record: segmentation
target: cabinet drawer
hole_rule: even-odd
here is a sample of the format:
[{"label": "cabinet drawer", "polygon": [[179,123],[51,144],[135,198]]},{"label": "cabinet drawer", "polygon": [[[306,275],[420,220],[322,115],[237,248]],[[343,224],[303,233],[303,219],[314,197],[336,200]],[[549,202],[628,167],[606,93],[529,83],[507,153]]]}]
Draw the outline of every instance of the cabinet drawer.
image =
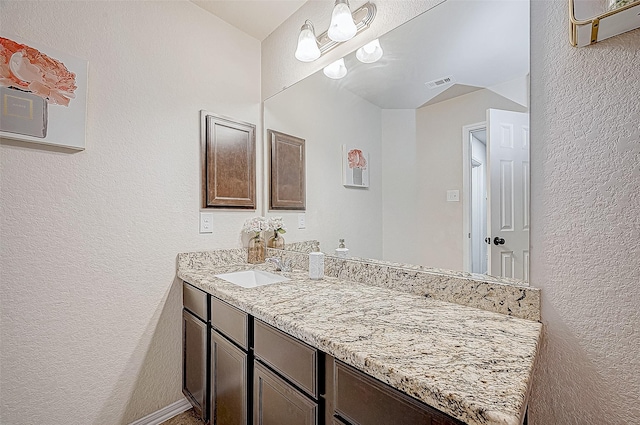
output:
[{"label": "cabinet drawer", "polygon": [[406,425],[463,425],[463,423],[436,410],[347,365],[336,361],[334,369],[335,391],[335,412],[353,425],[381,424]]},{"label": "cabinet drawer", "polygon": [[212,327],[216,329],[221,333],[239,345],[246,350],[248,350],[248,314],[214,297],[211,297],[211,321]]},{"label": "cabinet drawer", "polygon": [[183,281],[183,306],[202,320],[206,322],[209,320],[207,312],[207,293]]},{"label": "cabinet drawer", "polygon": [[257,361],[254,365],[254,425],[318,425],[318,405],[261,364]]},{"label": "cabinet drawer", "polygon": [[299,387],[311,396],[317,399],[318,393],[317,373],[318,367],[318,353],[316,349],[256,319],[254,331],[254,352],[256,356]]}]

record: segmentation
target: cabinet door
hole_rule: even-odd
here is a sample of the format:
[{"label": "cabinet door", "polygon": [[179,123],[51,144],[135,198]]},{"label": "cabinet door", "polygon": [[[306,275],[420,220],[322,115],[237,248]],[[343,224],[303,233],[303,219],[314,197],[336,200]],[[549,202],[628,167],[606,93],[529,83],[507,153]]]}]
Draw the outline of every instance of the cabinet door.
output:
[{"label": "cabinet door", "polygon": [[254,362],[254,425],[318,425],[318,405],[312,401],[258,362]]},{"label": "cabinet door", "polygon": [[207,361],[207,325],[189,312],[183,309],[183,377],[182,386],[184,394],[193,406],[196,413],[204,420],[206,420],[207,407],[206,384],[207,379],[206,375]]},{"label": "cabinet door", "polygon": [[228,341],[217,332],[212,330],[211,338],[211,423],[221,425],[247,425],[248,410],[247,387],[248,371],[247,354]]}]

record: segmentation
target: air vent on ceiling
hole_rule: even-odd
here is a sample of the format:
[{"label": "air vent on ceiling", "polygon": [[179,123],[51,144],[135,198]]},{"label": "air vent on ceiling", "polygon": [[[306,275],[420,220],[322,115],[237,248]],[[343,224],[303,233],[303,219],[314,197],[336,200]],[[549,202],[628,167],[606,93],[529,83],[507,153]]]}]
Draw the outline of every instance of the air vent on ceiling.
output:
[{"label": "air vent on ceiling", "polygon": [[428,88],[433,89],[440,87],[442,87],[453,84],[456,80],[452,76],[449,76],[441,78],[428,82],[424,83]]}]

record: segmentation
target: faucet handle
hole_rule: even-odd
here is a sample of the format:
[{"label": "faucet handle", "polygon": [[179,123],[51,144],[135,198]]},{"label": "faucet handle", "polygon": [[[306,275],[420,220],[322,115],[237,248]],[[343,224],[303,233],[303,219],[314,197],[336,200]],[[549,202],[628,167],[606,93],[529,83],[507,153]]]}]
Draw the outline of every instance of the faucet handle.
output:
[{"label": "faucet handle", "polygon": [[281,264],[280,259],[279,259],[275,257],[270,257],[265,259],[265,262],[270,262],[274,264],[276,268],[276,271],[280,271],[281,269]]},{"label": "faucet handle", "polygon": [[290,272],[292,269],[292,263],[291,259],[285,258],[281,263],[281,267],[282,271],[286,272]]}]

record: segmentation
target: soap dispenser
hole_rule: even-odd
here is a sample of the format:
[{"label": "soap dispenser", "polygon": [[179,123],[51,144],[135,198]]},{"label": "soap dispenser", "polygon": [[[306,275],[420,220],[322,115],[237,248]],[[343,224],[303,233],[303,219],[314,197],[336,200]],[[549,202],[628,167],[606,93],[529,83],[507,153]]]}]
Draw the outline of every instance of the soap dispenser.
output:
[{"label": "soap dispenser", "polygon": [[337,257],[342,258],[347,258],[348,256],[349,249],[345,247],[344,241],[346,241],[343,239],[339,239],[340,245],[339,243],[339,247],[335,249],[335,253]]}]

